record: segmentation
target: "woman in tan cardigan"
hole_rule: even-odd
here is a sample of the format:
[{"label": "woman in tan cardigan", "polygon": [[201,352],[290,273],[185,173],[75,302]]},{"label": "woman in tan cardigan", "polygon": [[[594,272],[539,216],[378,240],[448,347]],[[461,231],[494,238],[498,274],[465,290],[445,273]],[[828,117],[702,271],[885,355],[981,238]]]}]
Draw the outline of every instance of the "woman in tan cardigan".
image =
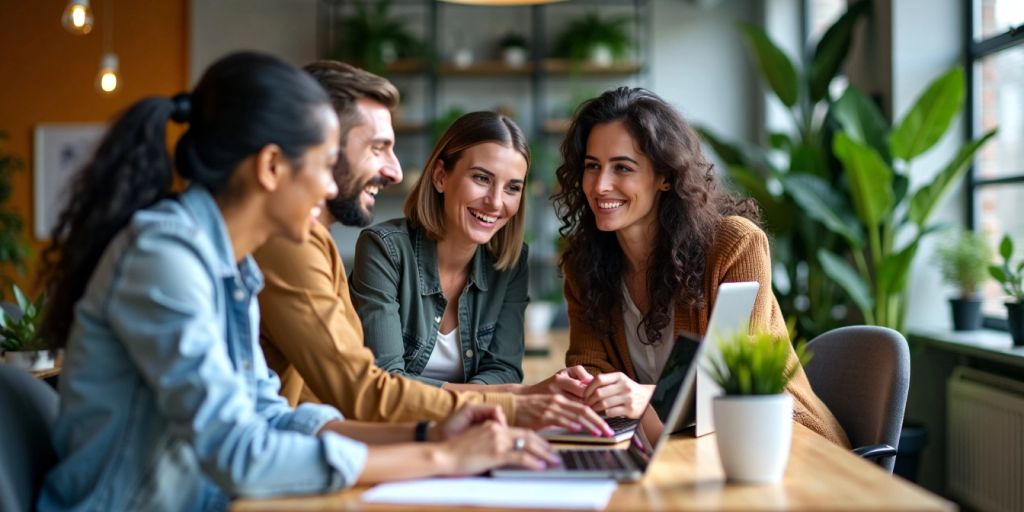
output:
[{"label": "woman in tan cardigan", "polygon": [[[682,330],[703,335],[719,283],[756,280],[760,285],[749,329],[766,330],[788,339],[786,327],[778,304],[771,291],[771,263],[767,238],[758,225],[759,213],[753,200],[735,198],[720,188],[710,163],[704,158],[695,132],[671,106],[649,91],[622,87],[585,102],[577,114],[562,145],[563,163],[556,172],[561,191],[554,198],[568,246],[561,260],[570,319],[570,347],[566,357],[568,372],[588,384],[582,399],[604,415],[638,417],[643,412],[675,338]],[[795,398],[794,419],[841,446],[849,444],[838,422],[813,391],[801,369],[786,388]]]}]

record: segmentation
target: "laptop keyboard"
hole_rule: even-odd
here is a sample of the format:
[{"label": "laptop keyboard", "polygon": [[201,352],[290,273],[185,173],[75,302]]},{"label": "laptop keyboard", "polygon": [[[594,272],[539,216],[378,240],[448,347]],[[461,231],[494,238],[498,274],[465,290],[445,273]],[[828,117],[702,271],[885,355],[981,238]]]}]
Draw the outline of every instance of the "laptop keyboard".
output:
[{"label": "laptop keyboard", "polygon": [[598,470],[621,469],[630,469],[624,460],[623,450],[559,450],[558,454],[565,468],[572,470]]},{"label": "laptop keyboard", "polygon": [[603,418],[607,424],[615,433],[617,435],[630,430],[634,429],[640,420],[626,417],[615,417],[613,418]]}]

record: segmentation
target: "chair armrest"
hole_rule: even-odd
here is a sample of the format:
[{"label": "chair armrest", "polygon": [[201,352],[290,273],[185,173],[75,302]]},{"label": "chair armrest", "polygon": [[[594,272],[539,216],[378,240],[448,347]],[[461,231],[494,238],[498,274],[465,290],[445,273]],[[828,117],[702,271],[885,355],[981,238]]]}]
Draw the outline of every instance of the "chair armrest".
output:
[{"label": "chair armrest", "polygon": [[874,444],[856,448],[852,450],[854,454],[867,459],[880,459],[897,455],[897,449],[887,444]]}]

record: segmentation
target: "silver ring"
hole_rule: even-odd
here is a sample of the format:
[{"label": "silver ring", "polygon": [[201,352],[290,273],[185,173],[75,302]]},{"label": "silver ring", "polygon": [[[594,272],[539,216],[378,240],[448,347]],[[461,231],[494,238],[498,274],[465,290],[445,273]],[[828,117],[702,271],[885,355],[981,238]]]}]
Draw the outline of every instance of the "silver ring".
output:
[{"label": "silver ring", "polygon": [[522,451],[525,447],[526,442],[524,438],[520,437],[519,437],[514,440],[513,445],[513,451]]}]

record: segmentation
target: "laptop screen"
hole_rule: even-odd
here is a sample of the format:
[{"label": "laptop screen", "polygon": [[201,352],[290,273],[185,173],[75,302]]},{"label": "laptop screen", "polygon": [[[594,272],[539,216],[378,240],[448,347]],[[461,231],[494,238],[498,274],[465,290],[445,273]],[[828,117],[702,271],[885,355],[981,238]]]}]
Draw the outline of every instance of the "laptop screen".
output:
[{"label": "laptop screen", "polygon": [[647,409],[641,418],[630,444],[630,451],[646,465],[655,454],[659,444],[669,436],[663,434],[666,426],[677,422],[672,416],[674,411],[679,411],[683,405],[692,406],[692,400],[685,400],[686,404],[676,404],[684,399],[686,395],[692,395],[693,383],[695,372],[690,370],[696,359],[700,344],[694,337],[682,333],[676,340],[666,362]]}]

